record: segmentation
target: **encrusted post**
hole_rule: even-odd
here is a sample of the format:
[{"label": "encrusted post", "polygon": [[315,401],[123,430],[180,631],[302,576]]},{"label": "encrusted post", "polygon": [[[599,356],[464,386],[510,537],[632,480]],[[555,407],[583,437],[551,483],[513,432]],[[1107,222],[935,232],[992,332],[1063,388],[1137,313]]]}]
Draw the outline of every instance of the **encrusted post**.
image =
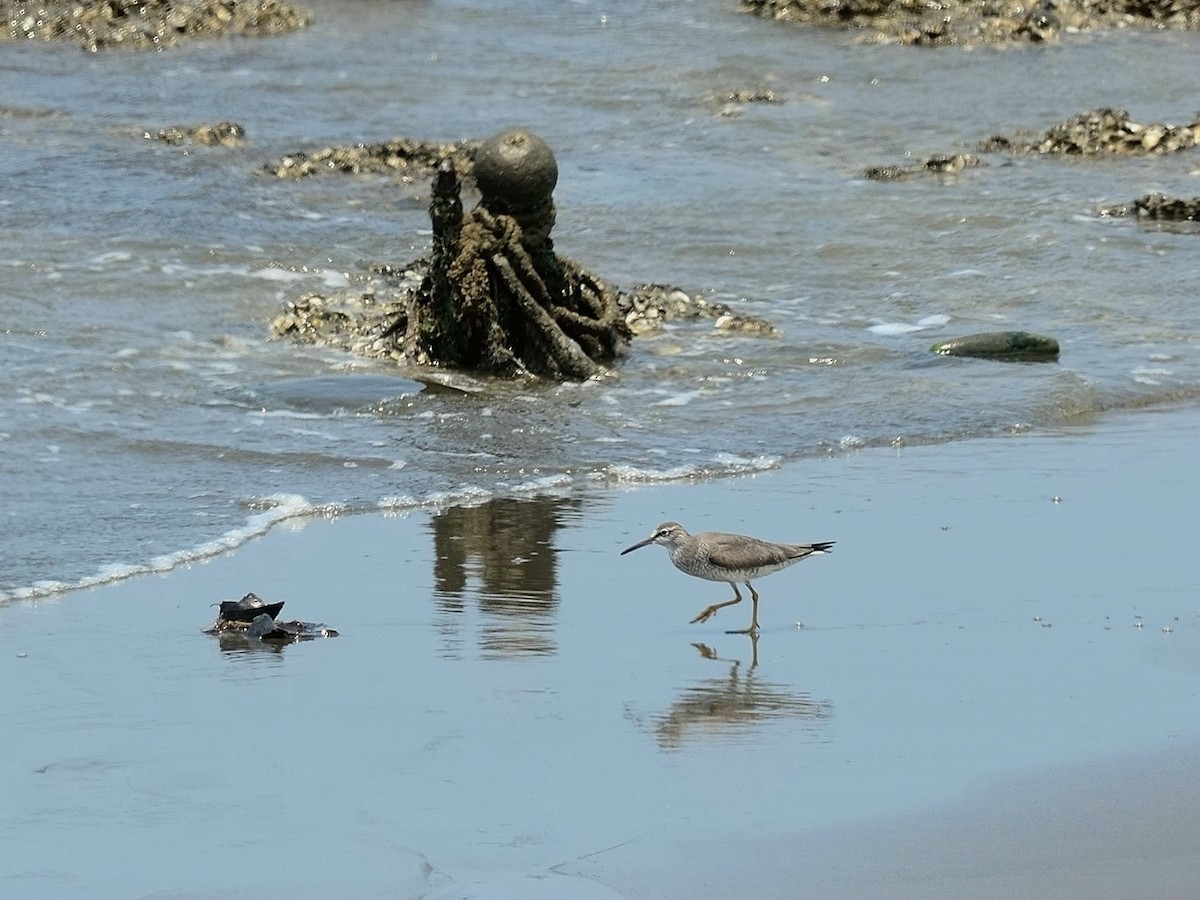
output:
[{"label": "encrusted post", "polygon": [[613,292],[591,274],[555,253],[550,235],[556,216],[552,193],[557,181],[557,164],[549,147],[537,136],[518,128],[485,140],[476,151],[473,173],[481,194],[480,205],[463,216],[456,171],[448,160],[438,165],[430,209],[433,231],[431,270],[407,324],[406,352],[419,361],[500,374],[530,373],[558,378],[584,379],[605,373],[601,362],[617,356],[631,337]]},{"label": "encrusted post", "polygon": [[462,335],[455,322],[454,291],[449,276],[449,269],[456,253],[463,222],[463,209],[460,196],[460,183],[451,159],[443,159],[437,167],[433,183],[430,210],[433,234],[429,292],[430,302],[426,314],[419,319],[417,340],[424,352],[447,363],[458,363],[463,357]]}]

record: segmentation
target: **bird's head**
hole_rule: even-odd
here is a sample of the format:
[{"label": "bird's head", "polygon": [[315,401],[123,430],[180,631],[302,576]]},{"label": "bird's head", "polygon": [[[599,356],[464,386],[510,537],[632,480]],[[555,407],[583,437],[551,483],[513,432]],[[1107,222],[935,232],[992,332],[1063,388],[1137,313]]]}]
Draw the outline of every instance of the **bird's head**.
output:
[{"label": "bird's head", "polygon": [[676,547],[688,536],[688,532],[679,524],[675,522],[666,522],[657,526],[650,536],[622,551],[621,556],[647,545],[655,543],[671,549]]}]

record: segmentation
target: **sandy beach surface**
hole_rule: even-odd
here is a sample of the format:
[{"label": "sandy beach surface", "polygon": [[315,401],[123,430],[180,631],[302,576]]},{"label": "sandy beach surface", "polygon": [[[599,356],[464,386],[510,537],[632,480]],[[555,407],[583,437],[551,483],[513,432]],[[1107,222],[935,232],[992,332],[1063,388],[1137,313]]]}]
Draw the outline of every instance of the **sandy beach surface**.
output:
[{"label": "sandy beach surface", "polygon": [[[833,456],[753,477],[526,497],[396,517],[369,515],[295,521],[236,551],[183,570],[1,607],[0,896],[33,898],[624,897],[1193,897],[1200,882],[1200,735],[1197,728],[1200,618],[1200,421],[1191,408],[1120,415],[1065,430]],[[836,540],[834,552],[760,581],[762,636],[725,634],[749,622],[748,602],[695,626],[688,619],[728,589],[680,575],[657,546],[618,556],[662,520],[783,540]],[[283,616],[327,623],[341,636],[275,648],[204,635],[216,602],[250,592],[287,603]]]}]

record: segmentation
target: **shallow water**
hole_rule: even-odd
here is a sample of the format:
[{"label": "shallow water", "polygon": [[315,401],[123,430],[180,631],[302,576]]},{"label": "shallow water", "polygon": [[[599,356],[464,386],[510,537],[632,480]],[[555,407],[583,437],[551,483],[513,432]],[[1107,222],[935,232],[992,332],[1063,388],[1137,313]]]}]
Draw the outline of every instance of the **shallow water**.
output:
[{"label": "shallow water", "polygon": [[[1125,416],[1099,427],[804,460],[782,471],[708,483],[487,501],[474,508],[300,521],[205,564],[6,608],[0,638],[3,736],[0,895],[28,898],[482,897],[489,898],[729,897],[751,883],[765,896],[928,897],[931,878],[951,896],[1069,896],[1107,871],[1104,896],[1176,896],[1137,879],[1179,876],[1179,835],[1194,833],[1197,785],[1194,765],[1198,616],[1195,424],[1187,412]],[[746,624],[745,603],[700,626],[687,620],[728,588],[681,576],[657,547],[617,554],[665,517],[782,538],[837,540],[833,552],[761,581],[763,633],[757,642],[722,630]],[[216,600],[249,590],[286,602],[285,615],[327,621],[341,636],[274,649],[202,635]],[[1131,758],[1102,796],[1079,784],[1081,769]],[[961,847],[946,832],[962,808],[985,841]],[[1126,826],[1103,859],[1088,858],[1084,840]],[[1038,893],[1026,880],[1043,870],[1061,873],[1067,889]],[[1166,749],[1178,759],[1166,775],[1143,755]],[[911,848],[911,821],[940,840]],[[842,855],[803,862],[828,840]]]},{"label": "shallow water", "polygon": [[[853,46],[844,34],[796,29],[738,14],[730,2],[652,3],[614,10],[592,3],[335,3],[316,3],[317,25],[288,38],[220,42],[149,54],[86,54],[71,46],[0,44],[0,232],[7,252],[1,265],[0,476],[0,602],[176,565],[248,539],[281,518],[318,511],[399,508],[583,484],[604,485],[756,471],[864,445],[934,442],[1083,421],[1114,407],[1153,407],[1200,391],[1197,237],[1095,217],[1095,206],[1157,191],[1195,194],[1196,152],[1151,160],[988,159],[990,165],[941,182],[868,183],[863,168],[965,147],[998,131],[1041,128],[1095,105],[1121,104],[1140,120],[1185,121],[1196,109],[1197,35],[1137,33],[1081,36],[1055,47],[939,52]],[[779,340],[731,337],[686,324],[634,344],[614,383],[544,387],[493,385],[481,395],[423,391],[383,364],[266,339],[267,324],[289,297],[355,282],[367,261],[407,262],[427,249],[426,186],[337,177],[285,183],[259,174],[260,165],[292,150],[406,135],[429,140],[484,136],[519,123],[546,137],[559,158],[557,247],[621,286],[655,280],[707,292],[780,326]],[[1048,332],[1063,343],[1061,364],[1009,366],[929,357],[928,346],[942,338],[998,327]],[[245,124],[250,144],[241,150],[167,146],[141,137],[144,130],[223,119]],[[719,116],[721,93],[766,85],[787,99]]]}]

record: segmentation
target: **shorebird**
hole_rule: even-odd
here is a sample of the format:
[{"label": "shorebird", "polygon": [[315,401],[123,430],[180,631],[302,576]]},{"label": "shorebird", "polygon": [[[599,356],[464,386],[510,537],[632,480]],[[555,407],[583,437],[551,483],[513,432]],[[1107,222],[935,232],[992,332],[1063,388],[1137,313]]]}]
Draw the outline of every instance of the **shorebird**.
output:
[{"label": "shorebird", "polygon": [[659,525],[649,537],[623,550],[621,556],[653,543],[665,546],[674,566],[684,573],[708,580],[729,583],[734,589],[735,598],[708,606],[692,619],[691,623],[705,622],[721,608],[739,603],[743,599],[737,584],[743,582],[750,592],[753,606],[750,628],[731,630],[726,633],[756,634],[759,630],[758,617],[759,595],[750,581],[785,568],[811,555],[828,552],[835,542],[819,542],[804,544],[774,543],[743,535],[717,532],[701,532],[693,535],[677,522],[666,522]]}]

